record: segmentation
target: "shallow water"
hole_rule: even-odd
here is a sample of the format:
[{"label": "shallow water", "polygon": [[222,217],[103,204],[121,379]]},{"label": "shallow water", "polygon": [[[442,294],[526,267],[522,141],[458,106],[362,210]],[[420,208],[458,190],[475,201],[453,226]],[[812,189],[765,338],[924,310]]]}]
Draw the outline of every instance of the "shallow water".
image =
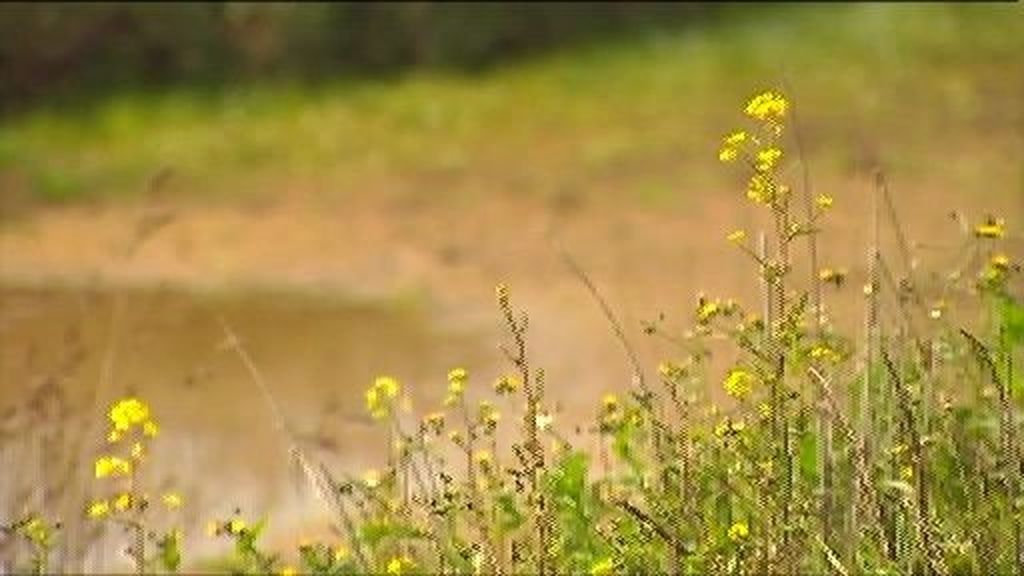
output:
[{"label": "shallow water", "polygon": [[[73,513],[75,495],[87,490],[103,493],[102,482],[89,478],[92,454],[104,444],[106,405],[125,394],[136,394],[150,404],[163,430],[152,447],[151,486],[174,486],[185,494],[184,520],[197,534],[211,517],[229,515],[237,505],[249,516],[271,516],[270,541],[299,529],[292,523],[316,507],[289,464],[287,442],[276,429],[269,404],[258,391],[238,355],[227,348],[221,318],[236,333],[264,379],[285,420],[307,450],[336,470],[355,472],[382,464],[384,441],[363,410],[363,389],[380,373],[393,374],[405,383],[414,406],[435,405],[443,391],[444,372],[454,365],[478,366],[486,359],[481,334],[445,328],[421,306],[407,302],[376,304],[282,294],[202,295],[161,290],[108,292],[58,289],[35,290],[7,288],[0,291],[0,409],[4,415],[3,461],[15,465],[23,474],[6,474],[0,486],[0,511],[4,518],[44,505]],[[76,473],[57,483],[54,466],[72,457],[78,453]],[[44,459],[45,434],[64,434]],[[67,400],[71,411],[63,415],[56,412],[56,398]],[[60,485],[47,496],[41,488],[45,480]],[[112,559],[92,558],[94,568],[106,567]]]}]

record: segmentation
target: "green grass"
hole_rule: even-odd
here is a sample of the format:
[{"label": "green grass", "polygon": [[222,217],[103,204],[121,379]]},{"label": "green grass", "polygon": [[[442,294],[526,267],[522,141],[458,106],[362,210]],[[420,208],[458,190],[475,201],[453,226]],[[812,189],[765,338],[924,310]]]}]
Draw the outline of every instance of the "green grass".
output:
[{"label": "green grass", "polygon": [[[649,181],[652,173],[675,174],[673,166],[701,166],[730,105],[766,85],[777,85],[784,72],[804,107],[813,150],[849,149],[832,144],[853,139],[882,140],[898,165],[924,172],[954,134],[963,145],[1007,146],[1014,135],[1005,122],[1024,97],[1009,71],[1018,69],[1021,10],[1016,6],[901,6],[861,5],[763,9],[744,7],[717,22],[674,33],[577,48],[473,77],[431,72],[394,80],[305,85],[249,85],[218,92],[184,89],[155,93],[122,94],[75,109],[42,109],[4,121],[0,135],[0,169],[20,175],[29,196],[43,200],[120,197],[145,191],[148,178],[166,166],[174,170],[183,191],[200,196],[240,196],[293,186],[355,194],[377,190],[398,176],[411,182],[437,177],[545,194],[568,182],[592,189],[591,183],[609,180],[648,199],[657,195]],[[856,158],[822,152],[819,165],[840,169]],[[719,181],[704,169],[690,170],[691,183]]]}]

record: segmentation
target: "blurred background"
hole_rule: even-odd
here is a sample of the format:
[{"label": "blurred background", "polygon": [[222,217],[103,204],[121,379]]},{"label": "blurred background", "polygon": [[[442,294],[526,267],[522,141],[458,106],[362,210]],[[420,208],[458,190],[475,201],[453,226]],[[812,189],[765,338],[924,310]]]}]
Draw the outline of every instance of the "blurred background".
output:
[{"label": "blurred background", "polygon": [[[924,269],[946,269],[962,232],[955,211],[974,224],[990,214],[1007,219],[1009,248],[1020,254],[1024,207],[1024,13],[1019,4],[882,4],[426,3],[327,4],[4,4],[0,9],[0,411],[0,469],[20,471],[0,479],[0,522],[32,510],[55,510],[70,523],[86,497],[101,489],[89,478],[91,457],[102,448],[105,406],[127,392],[148,400],[165,431],[155,446],[151,481],[181,488],[190,550],[217,554],[201,526],[239,506],[249,515],[270,515],[270,543],[283,548],[324,531],[320,509],[291,470],[286,446],[238,357],[225,350],[222,320],[240,337],[306,448],[335,470],[356,473],[383,463],[384,439],[365,414],[362,392],[379,373],[398,377],[419,414],[438,408],[449,367],[469,368],[471,395],[482,397],[507,367],[496,345],[504,340],[493,286],[509,283],[514,304],[529,311],[533,362],[546,368],[552,405],[568,431],[592,415],[602,393],[629,388],[630,368],[598,306],[559,255],[570,253],[610,303],[649,371],[678,351],[640,329],[664,312],[669,330],[685,330],[699,293],[754,301],[758,291],[756,270],[725,237],[732,229],[764,227],[762,211],[744,198],[744,174],[716,160],[722,134],[745,126],[741,109],[750,96],[766,89],[783,91],[793,100],[814,191],[836,198],[822,237],[821,264],[847,270],[847,286],[826,295],[838,322],[855,328],[865,269],[873,169],[885,170],[896,214]],[[60,546],[63,562],[85,569],[126,566],[115,547],[85,555],[88,543],[114,537],[77,525]],[[795,151],[785,172],[800,183]]]}]

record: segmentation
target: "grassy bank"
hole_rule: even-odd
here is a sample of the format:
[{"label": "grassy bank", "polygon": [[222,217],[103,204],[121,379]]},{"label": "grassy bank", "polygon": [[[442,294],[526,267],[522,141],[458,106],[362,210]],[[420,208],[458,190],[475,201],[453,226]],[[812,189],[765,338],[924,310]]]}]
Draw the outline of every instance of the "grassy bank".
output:
[{"label": "grassy bank", "polygon": [[1017,147],[1011,120],[1020,116],[1021,87],[1009,71],[1018,70],[1021,12],[1017,6],[902,6],[862,5],[758,10],[676,33],[576,49],[475,76],[428,74],[386,81],[315,85],[252,85],[216,93],[197,90],[126,94],[82,107],[42,110],[5,120],[0,136],[0,169],[8,196],[47,201],[121,198],[159,188],[194,197],[240,197],[296,191],[338,195],[439,193],[477,197],[483,192],[554,195],[568,187],[657,203],[684,172],[692,185],[722,182],[703,162],[732,103],[760,85],[788,83],[803,103],[810,150],[821,168],[844,171],[880,157],[898,170],[926,173],[933,158],[947,156],[952,139],[974,158],[963,170],[984,171],[997,150]]}]

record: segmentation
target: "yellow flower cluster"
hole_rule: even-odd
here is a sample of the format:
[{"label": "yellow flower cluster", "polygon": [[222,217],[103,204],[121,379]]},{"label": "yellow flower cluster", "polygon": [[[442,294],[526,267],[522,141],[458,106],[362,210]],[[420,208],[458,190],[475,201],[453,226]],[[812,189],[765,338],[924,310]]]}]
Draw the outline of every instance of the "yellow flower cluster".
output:
[{"label": "yellow flower cluster", "polygon": [[749,533],[749,528],[746,522],[737,522],[730,527],[727,534],[729,539],[735,542],[741,541],[748,537]]},{"label": "yellow flower cluster", "polygon": [[51,533],[50,528],[37,516],[32,516],[18,527],[17,531],[34,544],[43,547],[48,547]]},{"label": "yellow flower cluster", "polygon": [[819,272],[818,277],[822,282],[834,284],[837,287],[841,287],[846,278],[847,274],[846,270],[842,269],[823,268]]},{"label": "yellow flower cluster", "polygon": [[386,567],[386,574],[393,576],[400,576],[408,573],[415,568],[414,562],[407,556],[393,557],[388,563]]},{"label": "yellow flower cluster", "polygon": [[748,139],[747,133],[743,131],[739,131],[728,135],[723,139],[723,144],[719,152],[719,160],[727,163],[735,161],[738,158],[741,147]]},{"label": "yellow flower cluster", "polygon": [[378,420],[386,418],[391,412],[393,404],[399,393],[400,387],[398,381],[392,377],[382,376],[376,379],[373,384],[365,393],[367,408],[373,418]]},{"label": "yellow flower cluster", "polygon": [[468,377],[468,372],[463,368],[455,368],[448,372],[448,390],[449,394],[457,397],[463,394]]},{"label": "yellow flower cluster", "polygon": [[494,389],[497,394],[502,395],[508,395],[514,393],[520,388],[521,384],[520,380],[517,377],[509,375],[504,375],[497,379],[494,384]]},{"label": "yellow flower cluster", "polygon": [[784,118],[789,106],[789,102],[784,96],[770,91],[766,91],[753,97],[746,106],[745,113],[749,116],[758,120],[765,121],[770,121]]},{"label": "yellow flower cluster", "polygon": [[837,363],[841,361],[842,357],[836,350],[826,345],[815,345],[809,350],[809,355],[811,359],[826,361],[832,363]]},{"label": "yellow flower cluster", "polygon": [[767,172],[775,168],[782,156],[782,151],[775,147],[770,147],[765,149],[758,151],[756,155],[756,159],[755,168],[760,172]]},{"label": "yellow flower cluster", "polygon": [[592,565],[590,569],[590,576],[609,576],[615,572],[615,565],[613,561],[610,557],[606,557],[600,560],[599,560]]},{"label": "yellow flower cluster", "polygon": [[975,227],[975,235],[980,238],[984,238],[999,239],[1005,237],[1005,223],[1003,219],[988,217],[986,221],[980,224]]},{"label": "yellow flower cluster", "polygon": [[102,456],[96,460],[94,469],[96,478],[103,478],[111,476],[128,475],[131,473],[132,467],[131,463],[127,460],[114,456]]},{"label": "yellow flower cluster", "polygon": [[[782,122],[790,105],[784,96],[774,92],[767,91],[754,96],[748,103],[745,110],[747,115],[764,123],[763,132],[756,135],[741,131],[732,133],[724,137],[722,145],[719,150],[719,160],[728,163],[734,162],[742,155],[748,159],[753,172],[747,186],[747,197],[755,202],[763,204],[774,204],[789,193],[789,189],[778,182],[775,174],[784,152],[774,144],[782,130]],[[733,241],[742,240],[740,236]],[[819,202],[819,207],[826,208]]]},{"label": "yellow flower cluster", "polygon": [[756,381],[755,376],[745,369],[739,368],[735,368],[729,372],[724,381],[723,386],[728,395],[741,400],[750,394]]},{"label": "yellow flower cluster", "polygon": [[146,404],[135,398],[127,398],[116,403],[111,409],[109,413],[109,418],[113,424],[114,430],[121,432],[127,432],[132,426],[145,424],[149,419],[149,409]]}]

